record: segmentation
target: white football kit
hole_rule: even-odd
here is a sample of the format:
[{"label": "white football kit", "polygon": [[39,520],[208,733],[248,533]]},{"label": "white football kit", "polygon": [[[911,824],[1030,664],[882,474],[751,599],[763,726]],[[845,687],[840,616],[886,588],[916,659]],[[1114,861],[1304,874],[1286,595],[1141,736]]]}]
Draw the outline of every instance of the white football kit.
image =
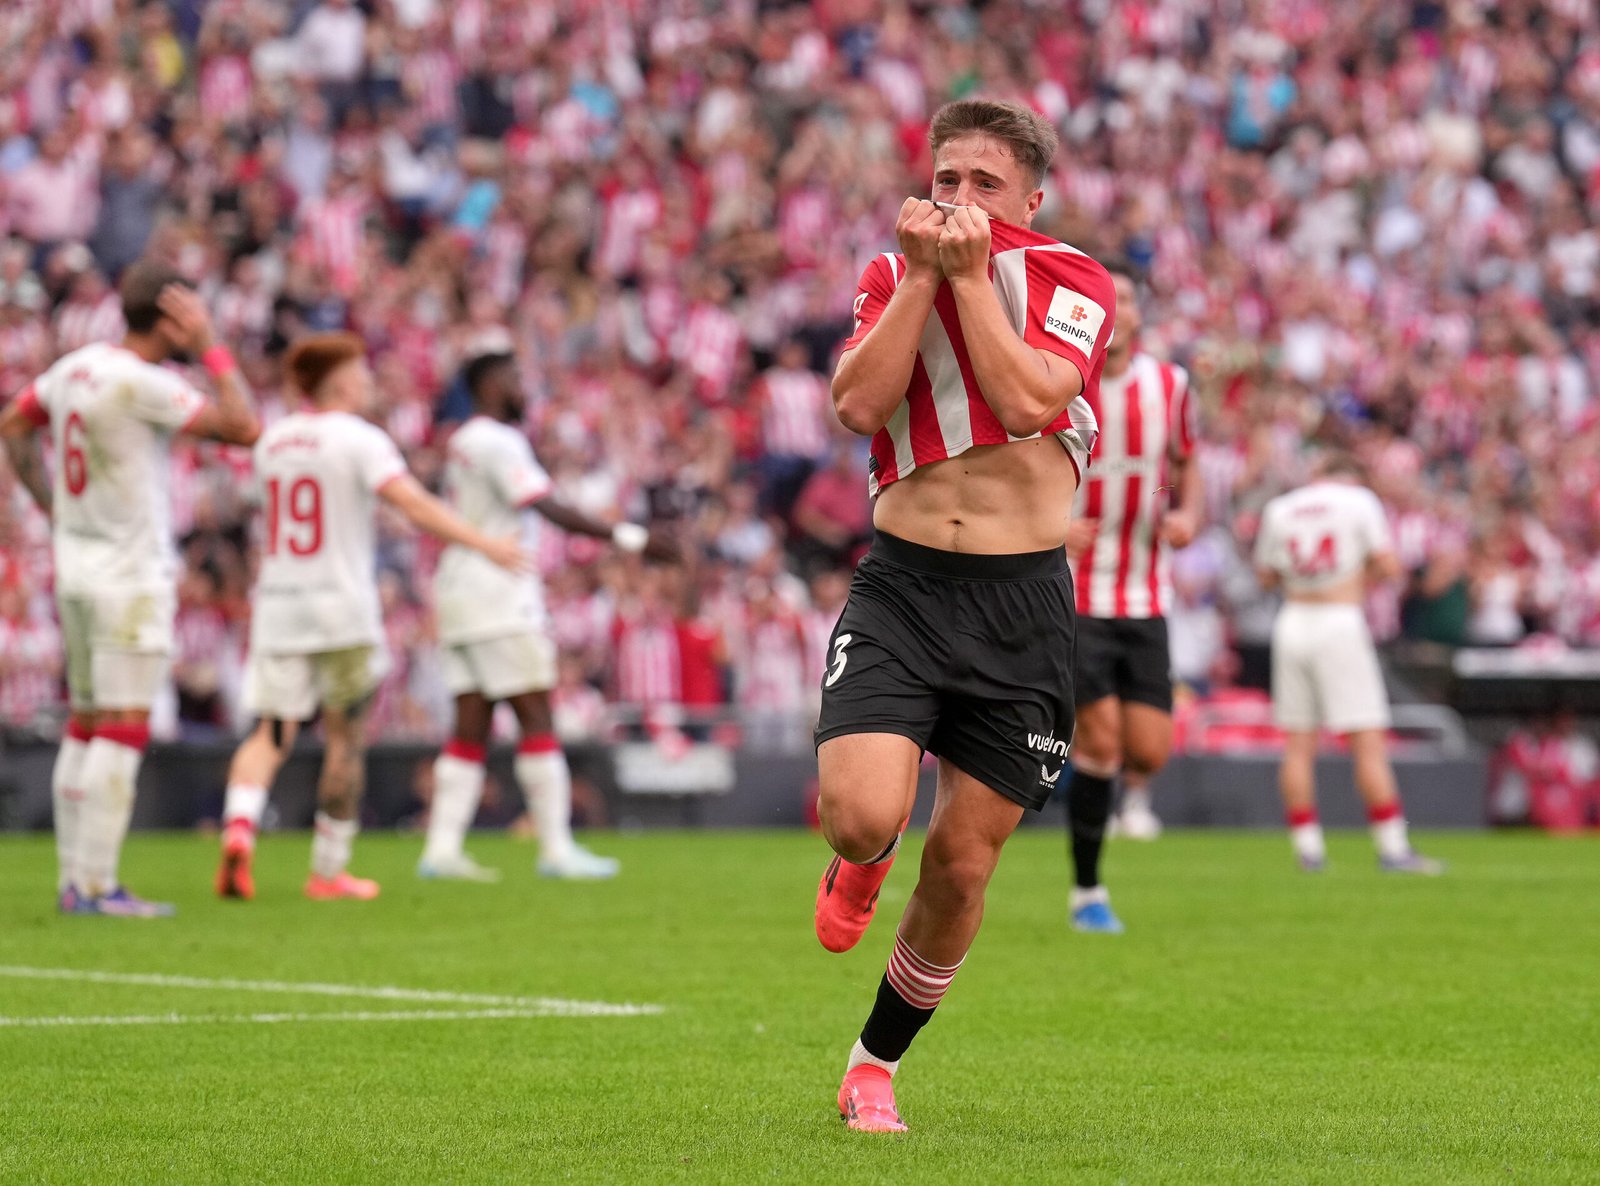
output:
[{"label": "white football kit", "polygon": [[[1275,722],[1284,729],[1301,731],[1325,728],[1341,733],[1388,727],[1391,716],[1380,665],[1361,604],[1289,602],[1279,611],[1272,637],[1272,691]],[[1270,501],[1263,514],[1255,555],[1257,566],[1280,573],[1286,592],[1313,592],[1331,587],[1360,574],[1372,556],[1394,550],[1386,516],[1379,499],[1368,488],[1337,482],[1316,482]]]},{"label": "white football kit", "polygon": [[55,455],[53,537],[56,591],[66,651],[69,694],[74,709],[149,709],[166,678],[172,649],[178,562],[171,529],[168,466],[171,439],[206,407],[206,398],[175,372],[150,363],[117,344],[97,343],[66,354],[22,394],[24,412],[38,424],[49,423]]},{"label": "white football kit", "polygon": [[348,709],[372,693],[388,668],[376,574],[375,519],[379,489],[408,472],[395,443],[379,427],[346,412],[300,411],[286,417],[264,432],[253,452],[264,519],[260,572],[254,593],[245,699],[247,708],[259,717],[300,721],[311,718],[319,703]]},{"label": "white football kit", "polygon": [[[551,635],[538,576],[507,571],[475,550],[451,544],[442,555],[434,585],[445,682],[453,696],[476,691],[492,701],[552,688],[556,681],[557,648]],[[524,433],[516,427],[478,415],[461,425],[450,438],[445,471],[445,499],[462,518],[490,537],[506,537],[525,529],[525,509],[551,492],[550,478],[539,464]]]}]

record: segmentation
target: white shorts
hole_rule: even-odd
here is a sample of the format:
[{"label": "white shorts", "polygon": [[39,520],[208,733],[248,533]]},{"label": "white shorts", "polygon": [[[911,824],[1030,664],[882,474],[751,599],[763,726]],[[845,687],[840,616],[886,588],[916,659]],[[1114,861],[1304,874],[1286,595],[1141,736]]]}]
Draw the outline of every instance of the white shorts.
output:
[{"label": "white shorts", "polygon": [[452,696],[476,692],[491,701],[499,701],[527,693],[549,691],[556,683],[557,646],[550,637],[530,631],[521,633],[443,646],[441,658],[444,680]]},{"label": "white shorts", "polygon": [[1309,604],[1290,602],[1283,607],[1275,621],[1272,642],[1272,697],[1275,723],[1281,728],[1301,732],[1325,728],[1337,733],[1387,728],[1390,722],[1388,697],[1376,652],[1361,606],[1341,604]]},{"label": "white shorts", "polygon": [[175,598],[171,591],[152,593],[59,594],[58,604],[65,650],[70,704],[74,710],[150,709],[168,679],[173,645]]},{"label": "white shorts", "polygon": [[244,705],[248,712],[257,717],[291,721],[309,721],[320,704],[338,710],[350,709],[371,695],[390,669],[389,656],[382,646],[364,645],[332,651],[294,654],[250,654],[244,681]]}]

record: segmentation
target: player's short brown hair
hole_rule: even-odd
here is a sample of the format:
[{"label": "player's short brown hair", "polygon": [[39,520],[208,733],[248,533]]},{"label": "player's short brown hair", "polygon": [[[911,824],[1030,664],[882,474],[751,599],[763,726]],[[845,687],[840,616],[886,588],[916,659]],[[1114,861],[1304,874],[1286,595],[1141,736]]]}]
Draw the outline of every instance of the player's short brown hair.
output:
[{"label": "player's short brown hair", "polygon": [[284,371],[295,388],[308,397],[315,398],[318,390],[330,374],[345,363],[364,357],[366,352],[364,341],[357,334],[346,332],[330,332],[310,335],[296,340],[290,347],[284,359]]},{"label": "player's short brown hair", "polygon": [[1355,454],[1343,447],[1335,445],[1325,448],[1319,456],[1315,469],[1316,474],[1321,477],[1348,477],[1364,483],[1367,479],[1365,468]]},{"label": "player's short brown hair", "polygon": [[122,276],[119,287],[119,293],[125,323],[129,332],[148,333],[154,329],[163,316],[158,301],[163,291],[170,285],[192,286],[183,276],[170,266],[153,260],[142,260],[131,265]]},{"label": "player's short brown hair", "polygon": [[1041,182],[1059,145],[1059,138],[1053,126],[1043,117],[1026,107],[1012,102],[974,98],[954,101],[943,105],[933,116],[927,135],[935,155],[950,140],[969,134],[983,134],[998,140],[1007,146],[1035,187]]}]

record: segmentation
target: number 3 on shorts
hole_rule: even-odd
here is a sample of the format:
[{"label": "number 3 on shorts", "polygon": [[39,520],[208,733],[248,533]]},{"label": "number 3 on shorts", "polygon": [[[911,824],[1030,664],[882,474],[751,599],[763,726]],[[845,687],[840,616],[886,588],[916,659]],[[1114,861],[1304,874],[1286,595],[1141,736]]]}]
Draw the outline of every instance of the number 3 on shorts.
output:
[{"label": "number 3 on shorts", "polygon": [[845,647],[853,640],[853,635],[849,633],[838,635],[835,641],[833,664],[824,683],[824,687],[831,687],[837,682],[843,673],[847,664],[848,658],[845,652]]}]

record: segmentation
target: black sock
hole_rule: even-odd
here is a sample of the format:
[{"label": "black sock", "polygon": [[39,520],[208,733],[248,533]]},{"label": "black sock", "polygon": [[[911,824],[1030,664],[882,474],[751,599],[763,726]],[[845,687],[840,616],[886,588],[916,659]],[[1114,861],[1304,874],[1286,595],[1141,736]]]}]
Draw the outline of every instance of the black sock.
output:
[{"label": "black sock", "polygon": [[933,1017],[934,1009],[917,1008],[908,1002],[892,987],[886,974],[881,981],[874,1006],[860,1036],[862,1046],[873,1056],[886,1062],[897,1062],[909,1047],[919,1031]]},{"label": "black sock", "polygon": [[1111,811],[1113,792],[1112,780],[1074,769],[1067,797],[1067,813],[1076,885],[1083,890],[1100,885],[1099,865],[1106,827]]}]

